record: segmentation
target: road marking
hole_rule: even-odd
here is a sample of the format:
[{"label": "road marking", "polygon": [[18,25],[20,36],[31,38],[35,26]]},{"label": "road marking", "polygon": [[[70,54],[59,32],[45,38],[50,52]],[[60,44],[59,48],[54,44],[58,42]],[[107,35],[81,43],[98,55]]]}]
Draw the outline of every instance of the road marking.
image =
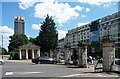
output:
[{"label": "road marking", "polygon": [[13,72],[6,72],[5,75],[13,75]]},{"label": "road marking", "polygon": [[60,76],[61,77],[73,77],[81,75],[79,74],[70,74],[72,75]]},{"label": "road marking", "polygon": [[12,75],[16,75],[29,74],[39,74],[44,72],[6,72],[5,75],[8,76]]},{"label": "road marking", "polygon": [[44,72],[14,72],[14,74],[37,74],[42,73]]}]

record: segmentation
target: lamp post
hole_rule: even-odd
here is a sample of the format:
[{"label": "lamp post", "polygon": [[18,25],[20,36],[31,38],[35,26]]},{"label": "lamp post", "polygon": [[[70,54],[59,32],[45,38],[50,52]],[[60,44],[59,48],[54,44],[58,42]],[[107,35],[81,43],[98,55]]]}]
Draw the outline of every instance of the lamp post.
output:
[{"label": "lamp post", "polygon": [[2,36],[2,60],[3,58],[3,34]]}]

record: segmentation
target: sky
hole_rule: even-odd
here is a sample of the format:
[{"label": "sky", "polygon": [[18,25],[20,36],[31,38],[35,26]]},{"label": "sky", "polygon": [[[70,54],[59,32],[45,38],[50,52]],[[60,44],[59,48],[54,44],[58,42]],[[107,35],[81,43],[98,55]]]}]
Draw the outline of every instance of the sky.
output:
[{"label": "sky", "polygon": [[14,33],[14,16],[19,15],[21,15],[25,17],[25,33],[28,37],[29,38],[38,36],[40,28],[41,22],[43,22],[47,14],[53,17],[54,21],[55,21],[56,25],[59,35],[59,39],[64,38],[67,32],[72,29],[80,26],[90,22],[112,14],[118,11],[118,1],[120,0],[16,0],[18,1],[12,0],[2,0],[2,2],[0,2],[1,9],[0,10],[0,18],[1,16],[0,23],[0,47],[2,43],[2,37],[1,39],[2,33],[4,38],[3,47],[6,48],[8,50],[7,46],[9,45],[9,36],[13,35]]}]

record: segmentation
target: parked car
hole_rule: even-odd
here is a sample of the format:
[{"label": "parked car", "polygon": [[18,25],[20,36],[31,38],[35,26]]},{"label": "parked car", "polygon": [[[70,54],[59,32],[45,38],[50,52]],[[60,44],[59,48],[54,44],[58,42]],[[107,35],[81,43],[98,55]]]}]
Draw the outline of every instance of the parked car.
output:
[{"label": "parked car", "polygon": [[54,64],[58,63],[52,58],[46,56],[43,56],[39,57],[32,59],[32,62],[38,64],[44,64],[42,63],[47,64],[52,64],[56,63]]},{"label": "parked car", "polygon": [[115,64],[120,65],[120,59],[119,58],[115,58]]},{"label": "parked car", "polygon": [[0,59],[0,64],[3,65],[4,64],[4,60],[2,59]]}]

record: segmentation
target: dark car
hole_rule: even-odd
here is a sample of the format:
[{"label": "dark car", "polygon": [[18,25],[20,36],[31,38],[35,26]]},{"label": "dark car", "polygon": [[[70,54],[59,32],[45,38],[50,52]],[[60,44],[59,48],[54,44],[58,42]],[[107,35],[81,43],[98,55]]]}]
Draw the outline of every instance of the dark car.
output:
[{"label": "dark car", "polygon": [[41,63],[48,64],[53,64],[57,62],[52,58],[46,56],[42,56],[40,57],[39,57],[32,59],[32,62],[38,64],[43,64]]}]

